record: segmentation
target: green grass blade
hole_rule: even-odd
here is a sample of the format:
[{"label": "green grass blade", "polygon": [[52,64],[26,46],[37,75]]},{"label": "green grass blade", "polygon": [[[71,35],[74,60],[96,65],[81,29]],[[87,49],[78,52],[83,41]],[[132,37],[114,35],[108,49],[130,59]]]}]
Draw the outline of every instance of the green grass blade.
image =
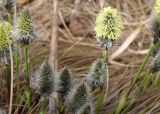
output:
[{"label": "green grass blade", "polygon": [[125,107],[126,103],[129,93],[129,89],[125,91],[122,96],[119,103],[117,108],[115,114],[120,114],[124,107]]},{"label": "green grass blade", "polygon": [[27,102],[26,100],[29,110],[31,108],[32,102],[32,97],[29,84],[29,69],[28,56],[28,49],[26,46],[24,49],[24,54],[25,68],[26,79],[27,85],[26,86],[27,88],[25,94],[26,92],[26,98]]},{"label": "green grass blade", "polygon": [[148,85],[153,73],[152,74],[152,70],[150,70],[144,78],[141,83],[142,90],[144,90]]},{"label": "green grass blade", "polygon": [[155,80],[153,82],[153,86],[158,86],[160,82],[160,73],[158,73]]},{"label": "green grass blade", "polygon": [[155,46],[154,44],[151,44],[149,48],[149,51],[144,60],[142,64],[138,70],[138,71],[134,77],[131,83],[131,86],[134,87],[134,86],[136,83],[136,82],[141,74],[149,58],[152,53]]}]

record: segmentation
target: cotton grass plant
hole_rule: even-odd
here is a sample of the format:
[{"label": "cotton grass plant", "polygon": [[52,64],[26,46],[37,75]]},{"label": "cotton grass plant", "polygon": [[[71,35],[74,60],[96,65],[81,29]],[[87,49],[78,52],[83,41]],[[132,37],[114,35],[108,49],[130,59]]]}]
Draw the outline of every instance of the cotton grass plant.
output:
[{"label": "cotton grass plant", "polygon": [[121,36],[123,27],[121,16],[119,14],[118,10],[110,7],[108,7],[103,9],[102,9],[98,15],[97,15],[95,23],[95,28],[94,28],[96,35],[97,40],[101,43],[101,45],[103,53],[103,60],[106,66],[105,71],[106,69],[106,82],[103,84],[105,84],[102,89],[101,87],[101,91],[99,95],[97,106],[97,113],[100,113],[104,100],[107,96],[108,87],[109,81],[108,66],[109,58],[108,54],[109,52],[109,48],[113,47],[114,46],[114,42]]},{"label": "cotton grass plant", "polygon": [[[5,64],[6,64],[7,75],[7,85],[10,85],[10,74],[13,69],[18,77],[20,68],[24,66],[24,75],[26,84],[24,89],[25,97],[24,102],[21,97],[18,102],[21,100],[23,104],[27,105],[24,110],[29,112],[29,113],[33,111],[35,107],[38,107],[38,114],[44,114],[48,112],[48,98],[53,98],[52,93],[58,94],[59,106],[54,108],[61,114],[101,114],[103,110],[105,102],[108,97],[108,93],[109,75],[108,71],[109,55],[109,50],[113,47],[115,43],[121,36],[123,28],[123,22],[119,12],[117,9],[110,7],[105,7],[100,11],[96,17],[94,30],[95,32],[97,41],[101,44],[103,54],[103,58],[96,59],[91,65],[89,70],[85,78],[81,82],[77,82],[74,80],[74,76],[68,66],[64,67],[57,72],[54,72],[51,65],[47,59],[36,68],[32,74],[29,58],[28,49],[37,37],[32,18],[29,9],[24,8],[21,13],[17,16],[15,25],[12,25],[12,23],[6,22],[0,22],[0,57],[3,58]],[[128,102],[129,106],[126,106],[126,103],[130,94],[130,90],[136,88],[137,81],[140,77],[143,70],[148,60],[151,55],[153,57],[151,66],[146,75],[142,79],[140,86],[143,94],[150,82],[157,87],[160,82],[160,77],[159,73],[160,69],[160,13],[160,1],[157,0],[155,7],[155,17],[152,18],[151,28],[149,29],[153,35],[154,39],[144,60],[144,61],[138,70],[131,83],[129,88],[124,91],[122,95],[118,105],[114,112],[115,114],[119,114],[124,112],[133,106],[136,98],[131,101],[133,102]],[[15,56],[15,68],[11,69],[7,65],[10,66],[10,53],[8,49],[9,44],[15,45],[16,44],[23,49],[23,58],[21,62],[19,59],[19,51]],[[94,104],[92,93],[97,89],[99,89],[98,98]],[[13,3],[11,1],[7,2],[1,1],[5,7]],[[154,73],[158,73],[155,79],[152,83],[151,79]],[[20,61],[23,65],[20,67]],[[20,111],[22,110],[18,110],[17,113]],[[0,113],[2,113],[0,108]],[[35,98],[34,93],[36,96]]]},{"label": "cotton grass plant", "polygon": [[12,41],[13,39],[13,28],[11,24],[7,22],[1,22],[0,25],[0,56],[5,63],[5,64],[9,64],[10,57],[9,54],[9,47],[8,49],[9,45],[10,44],[14,41]]},{"label": "cotton grass plant", "polygon": [[40,104],[40,109],[39,113],[41,114],[45,114],[45,109],[48,99],[54,90],[55,86],[54,88],[55,79],[53,78],[54,76],[53,70],[51,66],[50,65],[46,59],[39,67],[35,72],[32,77],[30,81],[30,85],[35,91],[36,92],[41,95]]},{"label": "cotton grass plant", "polygon": [[147,75],[146,75],[142,81],[141,85],[144,90],[148,85],[149,82],[151,78],[154,73],[159,71],[160,67],[159,69],[160,63],[160,55],[159,57],[160,50],[159,52],[160,48],[159,46],[160,42],[160,1],[158,0],[157,0],[155,4],[155,14],[152,21],[152,25],[151,30],[154,38],[153,43],[154,46],[153,51],[153,55],[152,64],[150,70],[149,70]]},{"label": "cotton grass plant", "polygon": [[25,68],[26,82],[27,84],[26,89],[27,87],[26,92],[26,96],[28,107],[30,108],[32,104],[32,98],[31,91],[29,85],[29,66],[28,47],[33,41],[36,37],[34,34],[33,27],[33,25],[29,10],[26,8],[25,7],[18,17],[16,23],[14,32],[15,32],[14,40],[20,44],[23,48],[23,52],[25,64]]},{"label": "cotton grass plant", "polygon": [[[67,108],[67,110],[70,114],[74,114],[78,112],[76,111],[80,111],[78,110],[87,104],[87,103],[92,104],[92,100],[89,87],[83,82],[81,83],[71,90],[71,91],[68,95],[66,99],[65,107],[66,106]],[[91,108],[93,107],[88,106]]]},{"label": "cotton grass plant", "polygon": [[58,78],[57,81],[57,91],[60,95],[61,101],[62,99],[63,103],[65,98],[73,87],[73,77],[71,72],[69,68],[65,66],[65,67],[60,70],[59,75],[57,78]]},{"label": "cotton grass plant", "polygon": [[[93,105],[92,100],[91,89],[97,88],[101,88],[104,100],[106,82],[108,75],[108,51],[113,45],[115,40],[121,35],[121,31],[123,28],[121,17],[119,15],[117,10],[110,7],[108,7],[101,10],[96,19],[95,26],[95,31],[97,40],[101,43],[104,54],[104,60],[98,60],[93,63],[87,77],[87,82],[83,81],[79,84],[74,84],[72,75],[70,71],[67,67],[63,68],[58,74],[58,78],[54,79],[53,77],[56,77],[57,73],[53,72],[51,67],[47,61],[45,61],[40,65],[32,76],[32,78],[29,76],[31,75],[29,61],[28,48],[33,41],[34,41],[36,37],[34,27],[30,13],[28,9],[24,8],[17,18],[15,24],[14,22],[13,28],[8,22],[0,24],[0,51],[2,52],[8,48],[8,44],[13,40],[13,43],[17,43],[23,50],[23,56],[25,75],[26,83],[25,94],[28,110],[31,110],[31,106],[33,105],[33,100],[31,91],[30,86],[34,89],[36,93],[40,94],[41,98],[40,103],[41,104],[40,109],[40,113],[45,113],[45,106],[47,102],[47,98],[50,97],[51,93],[54,91],[58,93],[63,102],[65,102],[64,107],[69,113],[73,113],[80,114],[86,113],[93,114]],[[15,59],[16,68],[15,66],[17,77],[19,74],[19,65],[20,63],[18,54],[17,52]],[[2,1],[4,6],[13,3],[10,1]],[[101,100],[99,109],[97,109],[100,113],[102,106],[102,100]],[[7,54],[1,54],[6,60]],[[11,33],[14,32],[13,38],[11,38]],[[9,21],[11,21],[11,17],[10,19]]]},{"label": "cotton grass plant", "polygon": [[[140,77],[143,70],[146,64],[149,59],[150,56],[153,56],[152,64],[146,75],[144,77],[142,81],[141,82],[140,87],[143,93],[145,89],[146,89],[149,84],[154,73],[158,71],[159,67],[158,68],[159,64],[159,50],[160,36],[159,32],[160,33],[160,2],[159,0],[156,0],[155,7],[154,6],[155,14],[152,18],[151,16],[151,18],[149,30],[153,35],[153,44],[152,42],[149,48],[149,50],[143,62],[139,68],[137,73],[136,74],[133,78],[129,89],[126,90],[122,96],[118,106],[116,110],[116,114],[120,114],[122,110],[123,110],[126,105],[126,102],[129,95],[131,89],[134,88],[135,88],[136,83],[139,78]],[[160,79],[159,77],[159,73],[156,77],[155,81],[153,83],[154,87],[156,85],[158,85]],[[135,101],[134,99],[130,105],[130,107],[132,106]]]}]

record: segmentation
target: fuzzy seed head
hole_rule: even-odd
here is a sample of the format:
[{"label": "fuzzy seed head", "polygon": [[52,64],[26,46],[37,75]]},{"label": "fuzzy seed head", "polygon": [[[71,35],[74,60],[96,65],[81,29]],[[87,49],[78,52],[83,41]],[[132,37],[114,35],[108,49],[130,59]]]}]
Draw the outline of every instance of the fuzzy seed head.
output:
[{"label": "fuzzy seed head", "polygon": [[90,105],[92,104],[87,104],[85,105],[76,112],[76,114],[93,114],[93,106]]},{"label": "fuzzy seed head", "polygon": [[155,72],[156,72],[160,71],[160,48],[158,52],[153,59],[152,67],[152,71]]},{"label": "fuzzy seed head", "polygon": [[95,61],[94,61],[91,66],[90,69],[90,70],[87,77],[87,81],[92,88],[93,89],[97,88],[98,87],[103,87],[105,85],[107,76],[107,69],[105,64],[103,60],[99,59]]},{"label": "fuzzy seed head", "polygon": [[156,42],[155,46],[153,50],[153,57],[155,57],[157,55],[160,48],[160,42]]},{"label": "fuzzy seed head", "polygon": [[74,114],[83,106],[87,103],[91,103],[92,99],[91,98],[90,92],[89,94],[90,90],[89,87],[83,82],[81,83],[72,89],[69,93],[66,99],[66,101],[65,105],[70,114]]},{"label": "fuzzy seed head", "polygon": [[0,58],[5,64],[9,64],[10,62],[10,56],[9,49],[6,49],[0,52]]},{"label": "fuzzy seed head", "polygon": [[65,67],[62,69],[61,70],[59,74],[58,81],[58,86],[57,90],[59,94],[60,94],[62,99],[65,99],[63,98],[67,96],[65,95],[68,95],[68,93],[71,89],[73,87],[72,76],[71,72],[70,72],[69,68]]},{"label": "fuzzy seed head", "polygon": [[13,35],[12,37],[13,33],[12,35],[13,30],[12,25],[10,23],[6,22],[2,23],[0,23],[0,51],[2,51],[7,48],[8,48],[9,44],[9,42],[10,44],[12,39]]},{"label": "fuzzy seed head", "polygon": [[95,27],[94,29],[96,33],[97,39],[102,42],[105,40],[115,40],[119,38],[121,36],[123,27],[122,20],[117,10],[118,9],[114,9],[110,7],[109,7],[102,9],[96,18]]},{"label": "fuzzy seed head", "polygon": [[156,0],[155,7],[156,13],[160,14],[160,0]]},{"label": "fuzzy seed head", "polygon": [[158,42],[160,42],[160,15],[158,16],[159,15],[154,15],[156,16],[152,16],[154,17],[152,18],[150,23],[149,26],[148,26],[152,33],[154,38],[153,43],[156,44]]},{"label": "fuzzy seed head", "polygon": [[53,92],[54,88],[54,84],[53,73],[52,68],[46,59],[40,66],[38,70],[37,68],[37,70],[33,75],[31,79],[31,87],[38,93],[44,96],[48,96]]},{"label": "fuzzy seed head", "polygon": [[29,11],[26,7],[22,12],[18,18],[16,26],[16,31],[15,29],[16,34],[15,39],[19,42],[23,44],[27,44],[25,45],[29,44],[36,38],[34,33],[32,21]]}]

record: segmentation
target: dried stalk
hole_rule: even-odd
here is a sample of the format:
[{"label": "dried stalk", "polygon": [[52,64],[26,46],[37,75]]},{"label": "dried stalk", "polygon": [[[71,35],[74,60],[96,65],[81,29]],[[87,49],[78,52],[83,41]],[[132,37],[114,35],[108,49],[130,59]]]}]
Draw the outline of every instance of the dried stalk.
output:
[{"label": "dried stalk", "polygon": [[[57,28],[58,24],[57,26],[58,22],[58,2],[57,0],[53,0],[53,15],[54,19],[52,27],[53,27],[52,29],[51,40],[50,51],[50,55],[49,60],[54,72],[57,72],[57,49],[58,45],[57,42],[58,44],[57,37],[57,32],[58,26]],[[53,95],[55,94],[53,92],[52,97],[54,98],[50,98],[49,101],[49,110],[50,114],[55,114],[57,113],[56,109],[57,105],[56,100],[57,95]]]},{"label": "dried stalk", "polygon": [[[13,85],[14,77],[14,73],[13,68],[14,70],[13,63],[13,58],[12,47],[10,43],[9,44],[9,50],[10,56],[10,60],[11,64],[10,62],[11,66],[11,82],[10,95],[10,100],[9,109],[9,113],[7,114],[12,114],[12,110],[13,96]],[[16,0],[15,0],[14,7],[14,21],[13,19],[15,25],[16,19]]]},{"label": "dried stalk", "polygon": [[13,83],[14,77],[13,68],[14,70],[13,65],[13,56],[11,44],[9,42],[9,50],[10,54],[11,68],[11,82],[10,95],[10,99],[9,110],[9,114],[12,114],[12,109],[13,95]]}]

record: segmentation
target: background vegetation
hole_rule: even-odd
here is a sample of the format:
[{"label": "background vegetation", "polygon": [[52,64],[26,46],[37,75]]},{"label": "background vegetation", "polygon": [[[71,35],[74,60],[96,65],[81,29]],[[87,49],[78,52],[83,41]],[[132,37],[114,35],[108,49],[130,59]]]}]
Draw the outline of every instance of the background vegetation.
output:
[{"label": "background vegetation", "polygon": [[[142,63],[150,45],[153,40],[153,36],[146,26],[151,16],[154,5],[155,0],[74,0],[58,0],[57,15],[59,19],[56,21],[58,25],[53,25],[56,19],[53,14],[54,5],[51,0],[17,0],[17,14],[21,11],[24,6],[29,9],[36,29],[36,33],[38,37],[29,47],[29,66],[30,70],[29,74],[31,75],[35,70],[45,59],[49,57],[50,51],[51,40],[53,36],[56,36],[58,40],[57,59],[58,66],[58,70],[62,68],[66,65],[70,68],[73,74],[74,81],[78,83],[85,78],[89,70],[91,63],[98,58],[102,58],[102,51],[99,44],[95,38],[95,34],[93,30],[96,16],[100,9],[106,6],[110,6],[118,9],[122,17],[124,24],[124,28],[123,33],[120,39],[115,42],[115,46],[110,50],[109,55],[110,56],[109,63],[109,83],[108,96],[105,100],[105,109],[102,109],[108,114],[113,114],[118,105],[121,97],[124,93],[129,87],[132,79],[135,75],[138,69]],[[140,84],[144,76],[148,71],[150,67],[152,62],[151,56],[141,75],[141,77],[136,83],[136,87],[130,91],[125,108],[121,114],[160,114],[160,106],[159,87],[154,87],[150,83],[145,91],[141,92]],[[38,113],[39,107],[39,99],[41,97],[32,90],[33,96],[33,104],[29,111],[25,101],[25,96],[24,92],[25,88],[25,80],[24,76],[25,64],[20,64],[19,70],[18,77],[14,76],[14,92],[13,96],[14,100],[12,105],[13,107],[13,114],[19,114]],[[0,80],[0,107],[5,110],[8,110],[9,106],[9,94],[6,86],[4,66],[3,62],[2,62],[0,71],[1,75]],[[151,79],[151,83],[155,78],[156,74],[155,73]],[[5,15],[5,11],[1,9],[1,15]],[[17,96],[20,102],[17,103],[16,98]],[[18,84],[20,88],[19,87],[18,92],[16,88]],[[94,93],[95,100],[96,100],[96,95],[98,94]],[[132,107],[129,107],[129,104],[132,104]],[[48,107],[45,108],[48,110]],[[54,29],[58,31],[52,30]]]}]

